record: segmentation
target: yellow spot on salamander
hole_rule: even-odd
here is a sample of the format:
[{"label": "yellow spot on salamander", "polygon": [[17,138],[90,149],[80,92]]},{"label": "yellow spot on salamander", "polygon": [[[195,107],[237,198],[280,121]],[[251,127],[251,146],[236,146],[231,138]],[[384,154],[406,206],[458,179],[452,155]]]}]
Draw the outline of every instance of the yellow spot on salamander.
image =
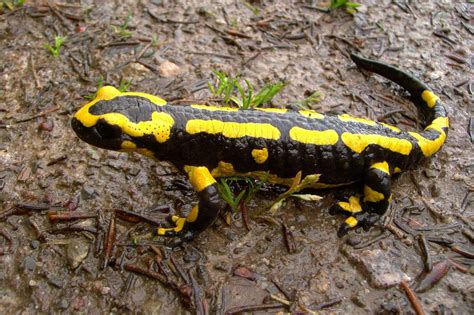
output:
[{"label": "yellow spot on salamander", "polygon": [[341,121],[348,122],[355,122],[362,123],[368,125],[374,126],[378,124],[374,121],[366,119],[355,117],[352,116],[347,114],[343,114],[338,116],[338,117]]},{"label": "yellow spot on salamander", "polygon": [[389,166],[387,162],[378,162],[380,163],[376,163],[372,164],[370,168],[377,169],[385,173],[390,175]]},{"label": "yellow spot on salamander", "polygon": [[395,167],[394,169],[394,173],[400,173],[402,171],[399,167]]},{"label": "yellow spot on salamander", "polygon": [[235,112],[239,110],[236,108],[226,107],[210,106],[194,104],[190,106],[193,108],[200,109],[210,111],[220,111]]},{"label": "yellow spot on salamander", "polygon": [[118,113],[108,113],[99,116],[109,124],[119,126],[123,132],[133,137],[141,137],[145,135],[154,135],[156,139],[159,143],[163,143],[169,139],[171,128],[174,123],[174,119],[168,113],[160,112],[152,112],[152,121],[141,121],[137,123],[131,122],[125,115]]},{"label": "yellow spot on salamander", "polygon": [[285,113],[289,110],[286,109],[278,108],[255,108],[256,110],[261,111],[273,113]]},{"label": "yellow spot on salamander", "polygon": [[186,131],[190,134],[195,134],[203,132],[210,134],[221,134],[228,138],[239,138],[247,136],[248,137],[269,139],[278,140],[281,135],[280,131],[272,125],[267,123],[247,123],[229,122],[225,122],[218,120],[203,120],[196,119],[192,120],[189,120],[186,125]]},{"label": "yellow spot on salamander", "polygon": [[355,152],[360,153],[369,145],[377,145],[381,147],[389,150],[393,152],[399,153],[403,155],[409,155],[412,149],[412,143],[408,140],[385,136],[372,134],[354,134],[346,132],[341,135],[341,138],[345,145]]},{"label": "yellow spot on salamander", "polygon": [[368,185],[364,185],[364,201],[367,202],[378,202],[384,199],[384,195],[381,193],[374,190],[370,187]]},{"label": "yellow spot on salamander", "polygon": [[126,140],[122,142],[121,147],[123,150],[128,151],[132,151],[137,148],[136,144],[130,141]]},{"label": "yellow spot on salamander", "polygon": [[425,156],[428,157],[432,155],[438,151],[444,143],[446,139],[446,134],[443,128],[449,128],[449,117],[438,117],[431,122],[431,124],[426,127],[425,130],[431,129],[439,132],[439,136],[433,140],[428,139],[424,137],[420,134],[415,132],[409,132],[409,134],[417,140],[420,148]]},{"label": "yellow spot on salamander", "polygon": [[432,129],[436,130],[440,132],[444,132],[442,128],[449,128],[449,118],[447,117],[438,117],[431,122],[431,124],[426,127],[425,130],[428,129]]},{"label": "yellow spot on salamander", "polygon": [[191,211],[186,218],[186,221],[189,222],[195,222],[198,216],[199,210],[198,205],[197,205],[193,207]]},{"label": "yellow spot on salamander", "polygon": [[167,230],[168,231],[171,231],[177,233],[182,231],[186,220],[185,218],[180,218],[178,217],[174,222],[176,226],[177,227],[171,228],[158,228],[157,233],[159,235],[166,235]]},{"label": "yellow spot on salamander", "polygon": [[90,107],[100,101],[106,101],[111,100],[117,97],[124,96],[136,96],[148,99],[150,101],[158,106],[166,105],[166,101],[156,96],[150,94],[138,92],[128,92],[122,93],[117,89],[111,86],[104,86],[97,91],[97,95],[95,99],[83,106],[74,116],[77,119],[86,127],[90,127],[94,126],[97,122],[103,115],[94,115],[89,112]]},{"label": "yellow spot on salamander", "polygon": [[384,127],[388,128],[397,133],[400,133],[401,131],[400,129],[394,126],[384,123],[380,122],[379,124],[383,125]]},{"label": "yellow spot on salamander", "polygon": [[189,178],[191,184],[197,192],[201,192],[202,191],[213,184],[217,182],[216,181],[209,171],[210,170],[206,167],[185,166],[184,169],[188,174]]},{"label": "yellow spot on salamander", "polygon": [[351,228],[355,227],[356,226],[358,222],[357,219],[351,216],[352,217],[347,218],[345,221],[346,224]]},{"label": "yellow spot on salamander", "polygon": [[251,151],[251,155],[252,155],[256,163],[261,164],[265,163],[267,161],[268,157],[268,149],[266,148],[262,148],[264,149],[254,149]]},{"label": "yellow spot on salamander", "polygon": [[223,177],[234,176],[236,173],[234,168],[232,164],[227,162],[220,161],[219,163],[218,161],[218,165],[216,168],[212,169],[211,174],[214,177]]},{"label": "yellow spot on salamander", "polygon": [[289,132],[290,138],[295,141],[302,143],[308,144],[323,145],[332,145],[336,144],[339,138],[338,133],[334,130],[324,130],[326,131],[309,130],[298,127],[293,127]]},{"label": "yellow spot on salamander", "polygon": [[299,113],[301,115],[309,118],[320,119],[324,119],[324,115],[312,110],[300,110]]},{"label": "yellow spot on salamander", "polygon": [[432,155],[438,151],[444,143],[446,138],[446,134],[444,132],[440,132],[440,134],[436,139],[432,140],[423,137],[422,135],[415,132],[409,132],[410,135],[416,139],[420,148],[424,155],[424,156],[428,157]]},{"label": "yellow spot on salamander", "polygon": [[362,208],[360,204],[360,200],[358,196],[351,196],[348,202],[338,202],[338,205],[344,210],[352,213],[356,213],[362,211]]},{"label": "yellow spot on salamander", "polygon": [[424,90],[421,95],[422,99],[425,101],[429,108],[433,108],[435,106],[436,102],[439,98],[437,95],[432,92],[428,90]]}]

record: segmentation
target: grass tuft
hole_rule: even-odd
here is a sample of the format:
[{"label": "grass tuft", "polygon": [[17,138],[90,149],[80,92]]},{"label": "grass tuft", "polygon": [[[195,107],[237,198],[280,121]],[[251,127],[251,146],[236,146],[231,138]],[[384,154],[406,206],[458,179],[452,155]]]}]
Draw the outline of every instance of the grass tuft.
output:
[{"label": "grass tuft", "polygon": [[124,38],[129,38],[133,35],[131,31],[127,30],[132,17],[132,13],[128,13],[123,23],[117,26],[114,26],[115,32],[117,34],[121,37]]},{"label": "grass tuft", "polygon": [[[268,176],[268,172],[265,177],[260,180],[255,179],[246,177],[234,177],[220,178],[218,185],[219,190],[222,198],[229,204],[233,212],[236,212],[238,208],[241,203],[247,204],[262,187],[266,183]],[[238,191],[238,194],[234,193],[234,191]]]},{"label": "grass tuft", "polygon": [[46,43],[44,44],[44,48],[45,48],[50,52],[52,56],[57,57],[60,55],[60,49],[66,40],[66,37],[59,36],[55,36],[54,40],[54,44],[52,45],[48,43]]},{"label": "grass tuft", "polygon": [[357,13],[357,6],[358,8],[361,4],[354,2],[353,2],[346,0],[331,0],[329,8],[330,8],[330,10],[342,9],[342,8],[346,10],[346,12],[350,14],[354,14]]},{"label": "grass tuft", "polygon": [[3,0],[5,1],[0,1],[0,11],[2,10],[4,6],[8,8],[11,11],[15,9],[15,8],[19,8],[23,6],[25,4],[25,0],[11,0],[13,1]]},{"label": "grass tuft", "polygon": [[211,93],[215,97],[222,98],[225,105],[229,105],[232,102],[240,108],[245,109],[255,108],[268,103],[286,86],[286,82],[280,82],[268,84],[266,85],[256,93],[254,93],[255,89],[245,78],[243,81],[245,85],[241,84],[238,77],[233,77],[223,72],[212,70],[213,73],[216,78],[216,82],[213,84],[208,81],[208,87]]},{"label": "grass tuft", "polygon": [[88,100],[92,100],[96,98],[97,94],[97,92],[100,88],[104,86],[104,77],[101,75],[99,75],[96,86],[96,90],[95,93],[86,95],[83,97]]},{"label": "grass tuft", "polygon": [[132,80],[122,79],[121,80],[119,84],[118,90],[123,93],[123,92],[127,92],[132,82]]}]

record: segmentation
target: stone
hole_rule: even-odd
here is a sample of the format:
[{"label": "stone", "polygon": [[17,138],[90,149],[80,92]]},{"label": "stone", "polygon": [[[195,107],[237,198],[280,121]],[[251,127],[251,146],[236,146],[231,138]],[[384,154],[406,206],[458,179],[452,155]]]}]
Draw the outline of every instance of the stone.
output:
[{"label": "stone", "polygon": [[370,283],[377,288],[389,288],[398,285],[403,280],[408,282],[412,279],[401,270],[401,264],[396,257],[391,256],[389,252],[384,251],[380,249],[374,249],[372,250],[365,250],[348,252],[349,259],[360,266],[369,279]]},{"label": "stone", "polygon": [[171,62],[166,60],[159,66],[159,72],[161,76],[166,77],[170,77],[178,75],[180,72],[180,67],[175,64]]},{"label": "stone", "polygon": [[66,253],[68,261],[72,269],[76,269],[88,255],[89,248],[89,244],[87,243],[82,239],[78,238],[79,239],[74,239],[68,244]]}]

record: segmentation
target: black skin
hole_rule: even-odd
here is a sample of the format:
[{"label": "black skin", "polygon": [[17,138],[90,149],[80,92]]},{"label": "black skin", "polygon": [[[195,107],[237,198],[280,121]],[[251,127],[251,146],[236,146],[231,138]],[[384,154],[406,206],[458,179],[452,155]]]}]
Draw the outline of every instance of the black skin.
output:
[{"label": "black skin", "polygon": [[[117,126],[111,126],[101,118],[95,126],[87,128],[73,117],[72,126],[77,135],[83,140],[95,146],[113,150],[120,150],[122,141],[127,140],[136,144],[138,148],[145,148],[151,151],[158,160],[169,161],[182,171],[185,166],[204,166],[211,170],[217,167],[220,161],[231,163],[238,174],[259,171],[267,171],[281,178],[293,178],[300,170],[303,177],[314,174],[321,174],[320,183],[335,185],[361,181],[383,195],[384,199],[378,202],[364,202],[361,197],[362,212],[351,214],[365,229],[372,226],[387,209],[391,192],[390,177],[395,167],[405,171],[417,165],[425,158],[414,136],[404,132],[398,133],[381,124],[372,125],[350,121],[341,121],[337,116],[326,116],[322,119],[307,118],[297,112],[277,113],[256,110],[234,111],[211,111],[180,105],[156,106],[145,98],[134,96],[121,96],[108,101],[99,101],[88,110],[92,114],[121,113],[134,122],[149,121],[153,112],[164,112],[170,115],[174,121],[169,139],[163,143],[157,142],[154,136],[132,137],[126,134]],[[247,137],[229,139],[221,134],[210,134],[206,133],[190,134],[186,133],[186,124],[190,119],[209,120],[244,123],[267,123],[277,128],[282,136],[277,140]],[[407,74],[391,66],[352,55],[352,59],[362,68],[379,74],[399,84],[410,92],[414,101],[430,120],[439,117],[446,117],[446,112],[439,99],[433,109],[427,108],[420,96],[422,92],[428,89],[424,84]],[[168,231],[166,236],[178,236],[186,240],[190,239],[212,224],[226,205],[218,193],[217,186],[215,183],[199,193],[199,214],[196,221],[187,223],[181,232]],[[340,135],[345,132],[356,134],[378,135],[407,140],[412,144],[413,148],[407,156],[375,145],[369,145],[360,153],[354,152],[342,142]],[[306,129],[322,131],[330,129],[338,132],[339,140],[335,145],[317,145],[300,143],[291,139],[288,134],[290,129],[296,126]],[[262,164],[257,163],[251,155],[252,149],[268,148],[268,159]],[[378,162],[387,162],[390,166],[390,175],[369,167]],[[436,138],[441,134],[435,130],[429,129],[420,134],[428,139]],[[339,230],[338,235],[344,235],[351,227],[343,224]],[[336,205],[331,211],[351,215]]]}]

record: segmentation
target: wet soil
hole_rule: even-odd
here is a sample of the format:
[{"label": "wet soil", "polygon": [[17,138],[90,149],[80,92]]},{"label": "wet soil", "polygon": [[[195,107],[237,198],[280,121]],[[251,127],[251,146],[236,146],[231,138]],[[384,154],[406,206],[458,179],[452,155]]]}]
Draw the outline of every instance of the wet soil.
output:
[{"label": "wet soil", "polygon": [[[341,313],[415,313],[406,293],[398,285],[401,281],[416,289],[419,306],[430,314],[468,314],[474,308],[473,245],[473,79],[473,5],[466,1],[365,1],[354,16],[340,10],[325,13],[319,1],[154,1],[130,1],[34,2],[0,13],[0,279],[0,311],[20,313],[80,312],[195,313],[237,311],[242,307],[266,313],[285,311]],[[230,225],[223,219],[190,243],[171,249],[152,236],[156,226],[140,219],[130,223],[130,210],[161,222],[166,211],[186,213],[196,198],[185,177],[168,164],[157,163],[136,154],[115,153],[94,148],[77,139],[69,126],[70,115],[94,94],[98,81],[117,86],[131,79],[130,90],[158,94],[172,103],[210,103],[211,96],[207,88],[212,68],[240,75],[258,87],[283,79],[289,84],[271,105],[275,107],[290,107],[314,91],[321,91],[326,97],[310,107],[324,113],[347,113],[372,119],[381,119],[405,129],[422,128],[415,109],[399,87],[383,79],[359,72],[347,56],[350,51],[400,66],[428,83],[446,104],[452,126],[444,149],[417,170],[403,174],[394,181],[392,209],[380,225],[367,232],[356,230],[340,240],[335,235],[342,218],[327,214],[333,198],[332,191],[319,202],[290,201],[274,216],[250,219],[250,231],[244,226],[240,212],[229,216]],[[267,186],[248,204],[250,214],[269,205],[282,190]],[[43,45],[54,41],[55,35],[68,37],[57,58],[52,56]],[[58,217],[64,211],[83,218],[68,220]],[[423,281],[424,270],[435,270]],[[422,248],[427,248],[430,264]]]}]

